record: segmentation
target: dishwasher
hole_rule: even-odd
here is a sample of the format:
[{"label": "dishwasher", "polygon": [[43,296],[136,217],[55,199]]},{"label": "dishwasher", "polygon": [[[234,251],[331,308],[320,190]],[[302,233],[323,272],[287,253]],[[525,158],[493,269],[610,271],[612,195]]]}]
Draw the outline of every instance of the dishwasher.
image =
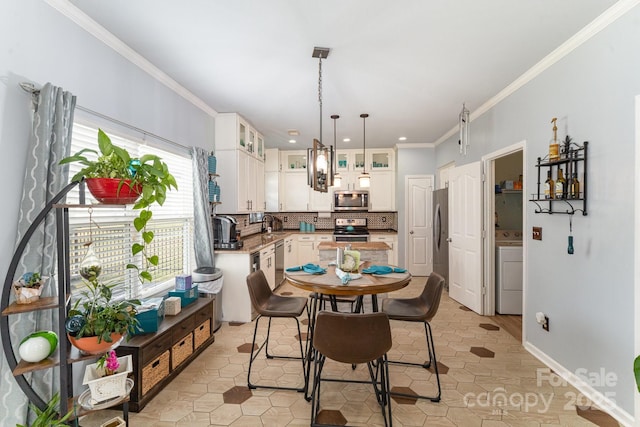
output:
[{"label": "dishwasher", "polygon": [[275,286],[276,288],[280,286],[284,280],[284,240],[281,240],[275,243]]}]

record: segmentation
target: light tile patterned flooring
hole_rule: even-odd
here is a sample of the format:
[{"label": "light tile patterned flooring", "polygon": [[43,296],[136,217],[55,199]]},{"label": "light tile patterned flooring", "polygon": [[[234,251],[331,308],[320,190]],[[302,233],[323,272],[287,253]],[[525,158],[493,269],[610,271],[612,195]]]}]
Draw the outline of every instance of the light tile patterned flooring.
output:
[{"label": "light tile patterned flooring", "polygon": [[[442,399],[439,403],[412,399],[392,399],[393,426],[434,426],[495,427],[512,426],[541,427],[564,426],[618,426],[611,417],[595,408],[575,406],[575,402],[584,403],[588,400],[569,385],[555,386],[563,382],[525,350],[518,341],[487,318],[463,309],[445,294],[436,317],[431,321],[439,365],[441,369]],[[134,427],[203,426],[309,426],[311,404],[304,400],[302,393],[261,389],[251,391],[246,388],[250,346],[254,322],[240,325],[224,324],[216,333],[215,342],[162,391],[139,413],[130,413],[130,425]],[[355,426],[383,426],[382,418],[370,385],[335,383],[324,383],[321,408]],[[393,346],[389,358],[423,362],[427,357],[423,324],[392,321]],[[254,364],[253,382],[276,381],[281,385],[301,385],[300,362],[264,359],[260,356]],[[405,387],[421,395],[435,392],[435,377],[429,370],[390,364],[391,387]],[[277,354],[294,354],[298,348],[295,321],[273,320],[271,350]],[[345,378],[367,378],[365,366],[358,366],[354,372],[350,366],[327,360],[325,374]],[[122,414],[117,410],[105,410],[82,418],[81,425],[85,427],[97,427],[110,418]],[[415,278],[408,287],[394,293],[393,297],[415,296],[424,288],[425,278]],[[277,293],[305,295],[289,285],[283,285]],[[267,320],[260,323],[259,337],[266,334]]]}]

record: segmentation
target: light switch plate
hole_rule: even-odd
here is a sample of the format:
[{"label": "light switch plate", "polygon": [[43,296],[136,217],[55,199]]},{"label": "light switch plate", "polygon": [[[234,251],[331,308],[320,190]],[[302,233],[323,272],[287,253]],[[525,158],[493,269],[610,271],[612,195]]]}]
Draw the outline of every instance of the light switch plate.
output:
[{"label": "light switch plate", "polygon": [[535,240],[542,240],[542,227],[533,227],[532,230],[532,238]]}]

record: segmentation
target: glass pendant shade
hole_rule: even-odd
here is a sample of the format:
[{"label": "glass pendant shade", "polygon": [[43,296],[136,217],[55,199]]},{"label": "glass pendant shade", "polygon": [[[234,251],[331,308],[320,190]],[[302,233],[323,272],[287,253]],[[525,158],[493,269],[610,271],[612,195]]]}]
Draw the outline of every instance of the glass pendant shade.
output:
[{"label": "glass pendant shade", "polygon": [[364,172],[363,174],[359,175],[358,179],[359,181],[359,186],[362,188],[369,188],[370,186],[370,176],[368,173]]},{"label": "glass pendant shade", "polygon": [[316,171],[327,174],[327,167],[328,165],[326,156],[322,153],[323,152],[319,153],[316,161]]}]

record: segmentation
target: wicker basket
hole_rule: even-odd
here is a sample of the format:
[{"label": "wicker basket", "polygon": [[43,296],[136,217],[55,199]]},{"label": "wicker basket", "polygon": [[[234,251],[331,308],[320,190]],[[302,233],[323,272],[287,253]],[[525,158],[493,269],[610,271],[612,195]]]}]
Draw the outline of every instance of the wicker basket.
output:
[{"label": "wicker basket", "polygon": [[178,366],[193,353],[193,334],[191,333],[186,336],[179,342],[172,346],[172,369],[174,369]]},{"label": "wicker basket", "polygon": [[198,348],[211,337],[210,330],[210,326],[211,320],[207,319],[199,326],[194,330],[194,351]]},{"label": "wicker basket", "polygon": [[170,350],[167,350],[154,360],[145,366],[142,371],[142,394],[143,396],[157,384],[169,375]]},{"label": "wicker basket", "polygon": [[118,357],[119,367],[114,374],[108,376],[104,376],[104,368],[98,368],[96,363],[92,364],[86,366],[83,381],[83,385],[88,385],[91,391],[91,395],[92,401],[98,403],[112,398],[125,396],[127,393],[126,380],[129,373],[132,372],[132,356],[128,355],[123,357]]}]

